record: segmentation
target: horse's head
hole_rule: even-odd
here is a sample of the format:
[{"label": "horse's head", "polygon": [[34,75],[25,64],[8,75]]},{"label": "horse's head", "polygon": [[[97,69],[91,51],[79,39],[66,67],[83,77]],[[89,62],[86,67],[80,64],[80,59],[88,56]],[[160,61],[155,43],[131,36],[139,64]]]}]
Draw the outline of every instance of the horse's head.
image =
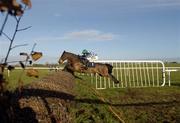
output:
[{"label": "horse's head", "polygon": [[61,56],[58,62],[60,63],[58,64],[62,64],[66,61],[69,63],[73,64],[76,63],[80,62],[80,59],[78,55],[68,52],[64,51]]},{"label": "horse's head", "polygon": [[66,59],[67,61],[66,51],[64,51],[59,59],[58,63],[61,64],[63,64]]}]

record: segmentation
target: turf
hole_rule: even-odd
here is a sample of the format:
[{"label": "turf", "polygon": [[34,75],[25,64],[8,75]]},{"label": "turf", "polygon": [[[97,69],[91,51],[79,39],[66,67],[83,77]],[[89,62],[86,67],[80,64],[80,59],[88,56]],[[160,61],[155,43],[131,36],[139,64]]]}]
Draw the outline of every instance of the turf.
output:
[{"label": "turf", "polygon": [[[76,93],[76,102],[72,110],[72,115],[76,122],[94,122],[115,123],[120,121],[115,117],[115,115],[109,110],[108,106],[112,106],[113,110],[126,122],[131,123],[138,122],[136,123],[153,122],[179,122],[180,116],[180,87],[175,85],[168,87],[169,86],[163,87],[158,87],[136,88],[128,88],[112,89],[98,90],[99,95],[95,94],[91,88],[94,88],[95,86],[90,84],[90,80],[88,77],[80,76],[83,79],[76,79],[76,87],[74,90]],[[101,100],[101,96],[104,98],[105,102]]]},{"label": "turf", "polygon": [[[78,75],[81,79],[76,79],[75,83],[76,85],[73,90],[75,97],[74,101],[70,109],[72,119],[76,123],[116,123],[120,122],[118,118],[109,110],[109,106],[113,107],[114,112],[126,122],[131,123],[157,122],[166,122],[173,123],[180,122],[180,71],[176,72],[171,72],[171,80],[172,82],[170,88],[167,83],[165,87],[157,87],[135,88],[119,88],[113,89],[97,90],[98,94],[93,91],[96,85],[91,83],[90,77],[86,76]],[[9,79],[6,74],[6,77],[8,82],[7,86],[9,90],[15,90],[18,86],[18,81],[21,70],[15,70],[11,72]],[[49,74],[49,70],[39,70],[40,77],[38,78],[27,77],[24,72],[22,78],[24,85],[29,84]],[[166,64],[166,66],[179,66],[179,64]],[[102,101],[102,96],[105,101]],[[7,74],[7,72],[4,73]]]},{"label": "turf", "polygon": [[5,77],[6,81],[6,87],[8,90],[13,91],[18,87],[18,83],[19,79],[21,79],[23,83],[23,85],[26,85],[32,83],[32,82],[37,80],[40,79],[48,74],[48,70],[38,70],[39,74],[39,77],[37,78],[33,77],[29,77],[26,75],[26,71],[23,72],[23,70],[19,70],[19,69],[17,70],[13,70],[10,72],[10,76],[8,77],[7,75],[7,71],[4,72]]}]

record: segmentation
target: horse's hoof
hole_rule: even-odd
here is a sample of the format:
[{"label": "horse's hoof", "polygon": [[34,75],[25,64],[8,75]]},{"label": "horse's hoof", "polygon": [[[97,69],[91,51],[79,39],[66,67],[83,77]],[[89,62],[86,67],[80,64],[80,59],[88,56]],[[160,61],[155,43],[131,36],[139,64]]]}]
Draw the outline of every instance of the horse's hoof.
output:
[{"label": "horse's hoof", "polygon": [[120,81],[116,81],[118,82],[113,82],[116,84],[120,84]]}]

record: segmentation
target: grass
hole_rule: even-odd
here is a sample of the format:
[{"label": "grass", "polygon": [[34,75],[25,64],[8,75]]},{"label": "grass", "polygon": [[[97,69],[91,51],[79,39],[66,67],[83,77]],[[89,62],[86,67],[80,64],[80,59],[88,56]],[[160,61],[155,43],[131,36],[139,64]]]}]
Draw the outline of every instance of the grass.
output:
[{"label": "grass", "polygon": [[165,63],[165,66],[168,67],[180,67],[180,63]]},{"label": "grass", "polygon": [[[171,75],[172,86],[170,87],[166,85],[165,87],[161,87],[133,88],[127,88],[113,89],[113,88],[102,90],[97,90],[99,96],[91,89],[96,87],[91,82],[90,77],[77,75],[83,79],[76,79],[76,85],[73,91],[76,96],[73,104],[70,109],[70,114],[72,118],[75,123],[119,123],[119,120],[115,116],[109,109],[109,106],[112,106],[113,110],[127,123],[134,123],[157,122],[180,122],[180,71],[176,72],[172,72]],[[21,70],[13,70],[8,80],[8,84],[7,86],[9,90],[13,90],[18,87],[18,80]],[[22,79],[25,85],[26,85],[34,81],[39,80],[37,78],[27,77],[24,72]],[[39,70],[40,78],[48,74],[48,70]],[[180,66],[179,64],[169,64],[166,66]],[[104,101],[101,100],[100,96],[106,100]],[[7,74],[6,76],[7,79]]]},{"label": "grass", "polygon": [[[151,88],[153,87],[143,88],[128,88],[112,89],[98,90],[98,94],[106,100],[106,102],[102,102],[99,97],[90,89],[96,86],[90,84],[90,78],[81,76],[82,80],[76,79],[76,86],[74,91],[76,92],[76,101],[77,99],[76,105],[72,108],[72,115],[74,120],[75,118],[75,123],[83,122],[88,123],[92,122],[101,123],[101,122],[106,123],[115,123],[120,121],[109,111],[108,105],[111,105],[116,113],[126,122],[130,123],[159,122],[178,122],[178,119],[180,119],[180,90],[179,86],[163,87],[157,87]],[[82,101],[77,101],[80,99]]]},{"label": "grass", "polygon": [[[93,122],[102,123],[100,122],[107,123],[115,123],[120,121],[110,112],[108,106],[110,105],[113,109],[125,122],[130,123],[135,123],[158,122],[180,122],[180,71],[176,72],[171,72],[171,86],[169,87],[167,82],[165,87],[157,87],[135,88],[121,88],[113,89],[113,88],[101,90],[97,90],[100,96],[104,98],[106,102],[105,103],[101,101],[99,96],[94,93],[91,88],[95,88],[95,83],[93,86],[89,77],[81,76],[82,80],[76,79],[76,86],[74,90],[76,93],[76,100],[80,99],[84,101],[77,101],[77,104],[71,109],[73,118],[75,123]],[[166,66],[171,67],[179,67],[180,64],[174,64],[166,64]],[[169,79],[166,75],[166,81]]]},{"label": "grass", "polygon": [[75,85],[74,91],[76,94],[75,102],[73,106],[70,111],[75,123],[118,123],[118,122],[111,113],[107,111],[108,109],[108,105],[107,105],[98,98],[96,94],[92,91],[93,86],[89,84],[85,83],[85,81],[89,81],[89,78],[88,78],[82,76],[80,76],[84,78],[82,79],[84,80],[76,79],[76,87]]},{"label": "grass", "polygon": [[48,74],[48,70],[38,70],[39,74],[39,78],[31,77],[26,76],[26,70],[25,72],[21,72],[23,71],[21,70],[17,69],[19,70],[13,70],[10,72],[10,76],[8,78],[7,73],[7,71],[4,72],[4,73],[7,83],[6,82],[7,86],[6,86],[9,91],[14,91],[18,86],[18,82],[21,75],[21,79],[24,85],[26,85],[32,83],[32,82],[37,80],[40,79]]},{"label": "grass", "polygon": [[[172,85],[171,83],[172,87],[173,85],[178,86],[180,86],[180,71],[175,71],[177,72],[171,72],[171,81]],[[166,79],[167,80],[168,80],[167,76]]]}]

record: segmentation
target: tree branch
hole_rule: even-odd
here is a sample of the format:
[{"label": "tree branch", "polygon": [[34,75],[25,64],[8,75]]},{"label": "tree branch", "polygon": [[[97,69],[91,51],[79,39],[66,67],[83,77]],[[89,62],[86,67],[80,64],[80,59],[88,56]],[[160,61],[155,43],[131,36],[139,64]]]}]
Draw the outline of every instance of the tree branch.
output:
[{"label": "tree branch", "polygon": [[12,40],[6,33],[2,32],[2,33],[10,42]]},{"label": "tree branch", "polygon": [[14,33],[11,40],[8,50],[7,55],[6,55],[4,63],[6,63],[10,53],[12,47],[13,41],[14,43],[15,36],[16,36],[19,25],[21,19],[23,15],[22,14],[19,18],[15,17],[17,20],[15,21],[17,21]]},{"label": "tree branch", "polygon": [[34,52],[35,46],[38,44],[34,43],[30,54],[32,54]]},{"label": "tree branch", "polygon": [[24,28],[16,30],[19,31],[23,31],[28,29],[32,27],[33,26],[31,26]]},{"label": "tree branch", "polygon": [[27,46],[29,44],[22,44],[20,45],[16,45],[12,47],[11,46],[11,50],[15,48],[23,46]]},{"label": "tree branch", "polygon": [[9,13],[7,12],[5,19],[0,31],[0,37],[2,33],[6,23],[8,18]]},{"label": "tree branch", "polygon": [[[10,41],[10,42],[7,54],[6,55],[4,63],[6,63],[9,56],[11,49],[12,51],[12,46],[15,38],[18,31],[19,24],[21,20],[21,19],[23,16],[23,14],[19,17],[14,16],[15,19],[17,23],[16,24],[15,30],[11,40]],[[23,12],[26,8],[26,6],[25,6]]]},{"label": "tree branch", "polygon": [[13,16],[16,21],[18,21],[18,18],[15,16]]}]

